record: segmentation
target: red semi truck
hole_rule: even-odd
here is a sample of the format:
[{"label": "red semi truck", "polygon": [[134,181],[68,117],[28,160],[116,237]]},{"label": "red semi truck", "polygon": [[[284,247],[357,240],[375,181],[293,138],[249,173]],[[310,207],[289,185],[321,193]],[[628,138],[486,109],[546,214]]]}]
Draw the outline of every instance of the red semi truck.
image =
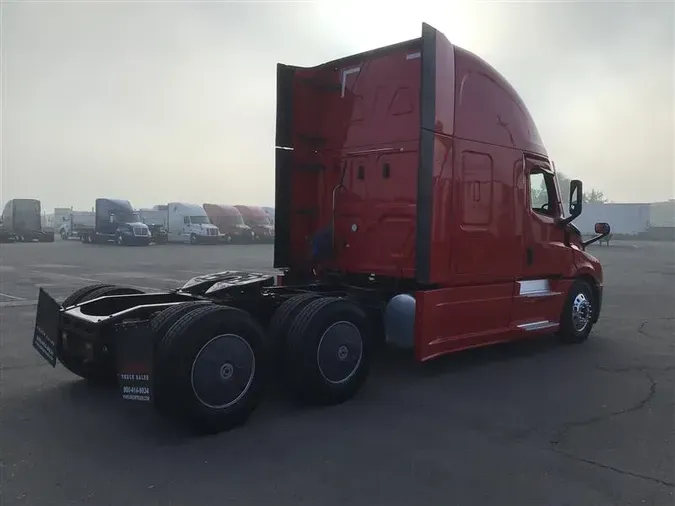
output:
[{"label": "red semi truck", "polygon": [[262,207],[257,206],[235,205],[241,214],[245,223],[254,231],[255,237],[255,241],[269,243],[274,241],[275,228],[271,220],[268,215]]},{"label": "red semi truck", "polygon": [[474,54],[451,44],[442,34],[425,24],[420,38],[309,68],[278,65],[277,97],[275,266],[283,271],[283,276],[226,271],[194,278],[175,291],[148,294],[123,286],[94,285],[77,290],[60,305],[41,288],[33,344],[52,365],[59,361],[75,374],[93,381],[117,381],[124,399],[151,402],[161,411],[184,420],[201,432],[217,432],[244,423],[259,403],[271,373],[281,375],[290,394],[307,403],[336,404],[355,396],[366,380],[379,341],[410,349],[418,362],[459,350],[551,333],[567,344],[585,342],[600,313],[603,289],[602,267],[584,247],[609,233],[608,224],[598,224],[596,237],[584,243],[571,222],[582,211],[582,183],[572,181],[569,212],[564,211],[555,171],[524,103],[500,74]]},{"label": "red semi truck", "polygon": [[255,239],[255,234],[251,227],[247,225],[238,209],[235,206],[204,203],[203,207],[209,218],[212,224],[217,226],[224,240],[227,244],[238,243],[252,243]]}]

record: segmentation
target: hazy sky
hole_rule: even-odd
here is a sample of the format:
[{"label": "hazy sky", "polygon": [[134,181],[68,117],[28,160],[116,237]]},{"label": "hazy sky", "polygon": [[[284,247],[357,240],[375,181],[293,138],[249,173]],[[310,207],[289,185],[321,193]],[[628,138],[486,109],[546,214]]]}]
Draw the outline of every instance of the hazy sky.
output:
[{"label": "hazy sky", "polygon": [[419,36],[423,20],[442,31],[451,41],[484,57],[509,79],[527,103],[558,170],[584,180],[585,188],[598,187],[613,201],[649,201],[673,198],[675,191],[675,68],[675,8],[673,2],[446,3],[445,7],[419,1],[385,9],[365,0],[356,2],[262,3],[19,2],[2,4],[2,166],[0,199],[30,197],[42,199],[45,210],[64,205],[88,210],[97,196],[128,198],[137,208],[170,201],[273,204],[276,62],[309,65]]}]

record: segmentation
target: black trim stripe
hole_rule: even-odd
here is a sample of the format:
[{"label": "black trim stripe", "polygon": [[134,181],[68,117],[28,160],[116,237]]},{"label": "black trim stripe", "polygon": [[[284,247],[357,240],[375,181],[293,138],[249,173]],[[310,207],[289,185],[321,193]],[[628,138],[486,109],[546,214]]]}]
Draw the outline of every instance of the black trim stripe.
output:
[{"label": "black trim stripe", "polygon": [[296,67],[277,64],[277,88],[275,152],[275,227],[274,250],[274,268],[288,268],[291,264],[291,202],[293,151],[286,149],[280,149],[280,147],[292,147],[293,133],[293,84]]},{"label": "black trim stripe", "polygon": [[422,32],[422,45],[421,52],[422,64],[420,94],[420,135],[418,181],[417,202],[416,266],[416,280],[423,284],[429,284],[431,275],[431,243],[433,200],[433,181],[435,108],[436,96],[436,30],[424,22]]}]

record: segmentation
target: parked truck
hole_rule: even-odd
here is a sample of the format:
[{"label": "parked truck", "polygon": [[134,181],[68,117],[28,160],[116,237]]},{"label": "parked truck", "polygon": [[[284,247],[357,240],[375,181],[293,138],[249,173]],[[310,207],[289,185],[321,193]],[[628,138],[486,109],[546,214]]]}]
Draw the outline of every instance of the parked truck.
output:
[{"label": "parked truck", "polygon": [[275,230],[274,226],[268,215],[263,209],[263,207],[242,205],[237,205],[235,206],[241,214],[246,225],[247,225],[254,231],[254,241],[266,243],[274,242]]},{"label": "parked truck", "polygon": [[206,243],[211,244],[218,243],[221,239],[219,235],[218,228],[210,222],[209,218],[202,206],[194,204],[175,202],[171,202],[166,205],[157,205],[153,207],[153,210],[166,212],[166,219],[168,238],[169,242],[176,242],[189,243],[194,245]]},{"label": "parked truck", "polygon": [[[608,223],[598,223],[595,238],[584,242],[571,222],[582,213],[583,185],[578,179],[570,182],[570,209],[563,209],[555,171],[526,106],[506,80],[480,57],[452,44],[439,32],[425,24],[420,38],[308,68],[277,65],[276,186],[275,207],[280,213],[274,243],[274,265],[282,275],[226,271],[195,277],[176,290],[146,294],[135,288],[99,284],[78,289],[59,305],[44,289],[40,290],[33,346],[53,365],[59,361],[72,372],[91,381],[117,381],[124,399],[151,403],[162,412],[182,419],[201,432],[218,432],[244,423],[259,403],[271,375],[280,375],[288,391],[303,402],[327,405],[347,401],[364,386],[379,342],[405,348],[421,363],[463,349],[553,333],[564,343],[584,343],[600,315],[603,295],[603,272],[600,262],[584,248],[610,232]],[[543,183],[547,191],[540,201],[532,198]],[[387,107],[365,107],[376,102]]]},{"label": "parked truck", "polygon": [[40,242],[54,242],[54,228],[43,226],[43,219],[41,205],[40,201],[36,199],[12,199],[7,202],[3,209],[2,216],[3,236],[6,236],[8,240],[15,240],[21,242],[31,242],[36,240]]},{"label": "parked truck", "polygon": [[263,210],[267,215],[271,222],[272,226],[274,226],[275,220],[275,211],[273,207],[265,206],[262,207]]},{"label": "parked truck", "polygon": [[61,222],[59,226],[59,235],[63,240],[67,240],[70,238],[76,238],[80,239],[82,234],[91,234],[95,231],[96,213],[89,211],[71,211],[68,215],[61,218]]},{"label": "parked truck", "polygon": [[54,227],[57,231],[60,227],[59,223],[60,224],[64,222],[64,218],[67,218],[73,211],[72,207],[67,208],[65,207],[55,207],[54,210],[54,222],[55,226]]},{"label": "parked truck", "polygon": [[0,214],[0,243],[10,243],[15,242],[16,238],[14,234],[9,226],[5,227],[4,220],[3,222],[2,214]]},{"label": "parked truck", "polygon": [[95,202],[95,221],[94,228],[86,231],[82,230],[79,234],[82,243],[88,244],[113,242],[119,245],[136,245],[147,246],[150,242],[150,234],[148,226],[141,222],[138,214],[128,200],[104,198],[98,198]]},{"label": "parked truck", "polygon": [[166,220],[167,213],[164,211],[160,211],[152,209],[148,209],[140,208],[139,213],[141,221],[147,225],[150,231],[152,239],[151,240],[156,244],[163,244],[168,242],[168,236]]},{"label": "parked truck", "polygon": [[255,235],[252,229],[245,223],[239,210],[235,206],[204,203],[203,207],[208,216],[211,223],[218,227],[220,235],[226,244],[241,243],[247,244],[254,241]]}]

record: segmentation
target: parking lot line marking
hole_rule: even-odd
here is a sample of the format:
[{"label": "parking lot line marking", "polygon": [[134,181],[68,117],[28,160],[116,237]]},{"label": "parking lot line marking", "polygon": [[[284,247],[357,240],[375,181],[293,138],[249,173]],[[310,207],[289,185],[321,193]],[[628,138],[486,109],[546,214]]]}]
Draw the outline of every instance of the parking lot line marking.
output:
[{"label": "parking lot line marking", "polygon": [[0,293],[0,297],[4,297],[15,300],[25,300],[25,298],[21,297],[19,297],[3,293]]},{"label": "parking lot line marking", "polygon": [[32,306],[37,305],[38,301],[36,300],[21,300],[19,301],[12,301],[0,302],[0,309],[5,308]]},{"label": "parking lot line marking", "polygon": [[[33,270],[29,273],[54,278],[69,279],[97,283],[105,283],[108,281],[103,280],[85,277],[80,276],[56,273],[52,273],[41,271]],[[142,290],[154,291],[157,292],[162,291],[162,289],[155,287],[151,287],[139,285],[135,285],[124,283],[124,287],[125,286]]]}]

